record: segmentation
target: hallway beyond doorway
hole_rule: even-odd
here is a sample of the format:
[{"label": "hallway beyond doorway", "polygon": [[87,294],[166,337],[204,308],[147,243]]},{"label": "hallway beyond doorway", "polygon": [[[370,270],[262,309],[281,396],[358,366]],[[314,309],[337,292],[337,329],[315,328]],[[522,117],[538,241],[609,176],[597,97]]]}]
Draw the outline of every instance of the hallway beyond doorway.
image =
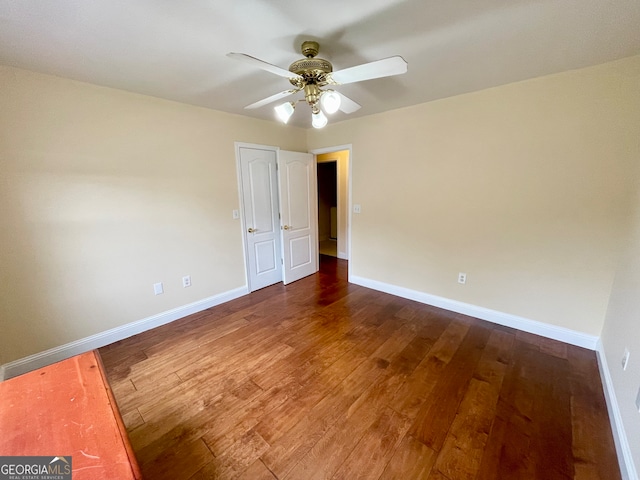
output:
[{"label": "hallway beyond doorway", "polygon": [[319,253],[322,255],[326,255],[334,257],[337,257],[337,239],[326,239],[319,242]]}]

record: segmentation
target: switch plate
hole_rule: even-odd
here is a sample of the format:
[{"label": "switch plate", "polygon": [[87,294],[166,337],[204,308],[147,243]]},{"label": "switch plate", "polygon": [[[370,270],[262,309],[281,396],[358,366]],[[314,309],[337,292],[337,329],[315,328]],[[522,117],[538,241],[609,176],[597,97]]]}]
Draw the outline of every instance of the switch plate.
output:
[{"label": "switch plate", "polygon": [[462,272],[461,271],[458,275],[458,283],[463,284],[467,283],[466,282],[467,274]]},{"label": "switch plate", "polygon": [[232,212],[232,218],[235,219],[239,219],[239,211],[235,209]]},{"label": "switch plate", "polygon": [[158,282],[160,283],[155,283],[153,286],[155,295],[159,295],[164,293],[163,289],[163,285],[162,282]]},{"label": "switch plate", "polygon": [[626,370],[627,367],[630,354],[630,350],[629,352],[628,348],[625,348],[622,360],[621,362],[623,370]]},{"label": "switch plate", "polygon": [[182,277],[182,283],[184,288],[186,288],[191,286],[191,279],[190,275],[189,275]]},{"label": "switch plate", "polygon": [[361,205],[359,204],[354,204],[353,207],[353,213],[360,214],[361,212]]}]

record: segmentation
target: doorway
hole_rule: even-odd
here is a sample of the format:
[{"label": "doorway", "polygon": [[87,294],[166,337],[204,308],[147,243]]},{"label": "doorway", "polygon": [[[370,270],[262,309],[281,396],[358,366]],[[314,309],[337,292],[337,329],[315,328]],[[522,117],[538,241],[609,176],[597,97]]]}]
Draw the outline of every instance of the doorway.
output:
[{"label": "doorway", "polygon": [[320,254],[336,257],[345,260],[349,260],[349,224],[350,220],[349,209],[350,202],[349,198],[350,184],[349,178],[350,166],[350,146],[345,146],[334,149],[324,149],[320,151],[311,151],[316,154],[318,195],[318,250]]},{"label": "doorway", "polygon": [[318,229],[319,251],[320,255],[325,255],[337,257],[337,242],[338,238],[337,219],[337,160],[321,162],[317,162],[318,196]]}]

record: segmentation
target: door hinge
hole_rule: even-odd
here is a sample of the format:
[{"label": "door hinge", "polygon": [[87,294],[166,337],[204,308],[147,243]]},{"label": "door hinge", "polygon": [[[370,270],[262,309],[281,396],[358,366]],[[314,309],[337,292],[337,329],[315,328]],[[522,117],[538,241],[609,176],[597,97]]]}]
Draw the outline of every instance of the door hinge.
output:
[{"label": "door hinge", "polygon": [[281,263],[283,266],[283,260],[281,257]]}]

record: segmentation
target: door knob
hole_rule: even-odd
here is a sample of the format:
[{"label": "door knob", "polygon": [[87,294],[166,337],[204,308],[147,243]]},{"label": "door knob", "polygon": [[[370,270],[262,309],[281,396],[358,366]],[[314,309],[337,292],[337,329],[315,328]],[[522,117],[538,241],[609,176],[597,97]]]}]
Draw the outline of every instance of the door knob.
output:
[{"label": "door knob", "polygon": [[259,229],[249,228],[248,229],[248,233],[253,233],[257,231]]},{"label": "door knob", "polygon": [[283,229],[285,230],[289,230],[293,228],[292,227],[287,225],[284,225]]}]

